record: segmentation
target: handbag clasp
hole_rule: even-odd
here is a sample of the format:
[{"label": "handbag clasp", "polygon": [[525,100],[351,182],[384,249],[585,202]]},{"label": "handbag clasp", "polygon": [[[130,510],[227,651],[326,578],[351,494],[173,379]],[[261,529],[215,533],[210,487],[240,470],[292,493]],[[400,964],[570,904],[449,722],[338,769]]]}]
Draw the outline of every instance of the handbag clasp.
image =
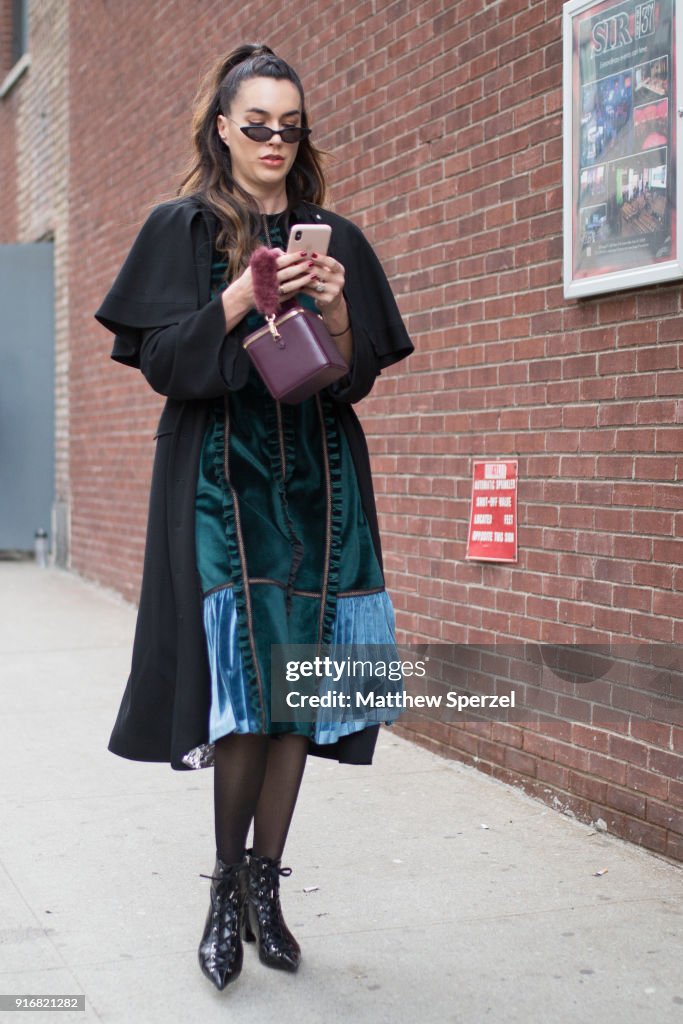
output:
[{"label": "handbag clasp", "polygon": [[275,320],[275,315],[273,314],[266,317],[267,324],[273,338],[281,349],[285,347],[285,343],[281,341],[281,335],[277,327]]}]

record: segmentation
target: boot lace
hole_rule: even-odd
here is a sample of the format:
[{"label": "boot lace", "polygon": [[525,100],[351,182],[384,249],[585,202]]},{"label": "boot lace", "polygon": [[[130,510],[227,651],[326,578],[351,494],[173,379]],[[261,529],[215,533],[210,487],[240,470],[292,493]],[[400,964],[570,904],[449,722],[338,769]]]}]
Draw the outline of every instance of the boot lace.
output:
[{"label": "boot lace", "polygon": [[200,873],[200,877],[213,880],[212,916],[211,925],[211,944],[209,958],[218,969],[228,969],[236,957],[242,905],[240,879],[240,872],[234,871],[221,875],[208,875]]},{"label": "boot lace", "polygon": [[288,877],[292,872],[291,867],[281,867],[276,863],[259,863],[256,877],[252,874],[250,881],[251,895],[255,900],[263,942],[275,952],[291,944],[291,937],[283,918],[280,901],[279,888],[279,876]]}]

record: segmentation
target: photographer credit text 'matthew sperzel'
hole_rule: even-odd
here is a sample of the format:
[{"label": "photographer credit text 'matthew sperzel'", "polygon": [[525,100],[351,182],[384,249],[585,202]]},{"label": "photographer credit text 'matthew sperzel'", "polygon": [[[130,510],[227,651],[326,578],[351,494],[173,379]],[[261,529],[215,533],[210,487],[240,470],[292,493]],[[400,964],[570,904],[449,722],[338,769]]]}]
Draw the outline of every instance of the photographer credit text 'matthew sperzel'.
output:
[{"label": "photographer credit text 'matthew sperzel'", "polygon": [[310,722],[333,714],[350,722],[383,722],[388,725],[404,710],[431,710],[437,713],[450,709],[462,713],[469,710],[504,711],[516,708],[515,688],[507,688],[506,692],[465,692],[458,686],[435,687],[427,657],[399,656],[395,647],[388,658],[386,645],[336,645],[321,655],[314,645],[272,645],[272,720],[284,722]]},{"label": "photographer credit text 'matthew sperzel'", "polygon": [[489,721],[524,723],[566,719],[567,707],[577,722],[607,723],[636,701],[647,717],[681,721],[683,698],[682,675],[678,660],[664,647],[621,644],[559,645],[526,642],[494,645],[422,644],[389,648],[385,645],[333,645],[321,651],[314,645],[272,645],[272,719],[279,722],[316,722],[323,729],[341,721],[350,732],[368,722],[390,724],[400,718],[429,718],[447,724]]}]

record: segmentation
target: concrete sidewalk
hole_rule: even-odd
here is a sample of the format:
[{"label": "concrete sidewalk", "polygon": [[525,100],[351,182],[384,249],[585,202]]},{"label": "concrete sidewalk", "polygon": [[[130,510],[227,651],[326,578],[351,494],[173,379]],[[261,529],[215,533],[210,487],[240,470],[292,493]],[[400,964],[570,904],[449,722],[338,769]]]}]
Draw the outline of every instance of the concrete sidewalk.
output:
[{"label": "concrete sidewalk", "polygon": [[[40,570],[33,562],[0,562],[0,610],[2,783],[0,793],[0,994],[85,993],[86,1012],[60,1012],[56,1019],[140,1024],[202,1022],[393,1022],[497,1022],[635,1024],[683,1020],[683,874],[679,868],[547,808],[518,791],[382,731],[372,767],[344,766],[310,758],[283,863],[294,871],[281,882],[286,920],[302,946],[303,964],[295,976],[265,968],[247,945],[242,976],[221,994],[200,973],[196,951],[208,906],[209,881],[198,876],[214,867],[212,769],[175,773],[169,766],[125,761],[105,749],[129,669],[136,610],[117,596],[60,569]],[[36,1010],[19,1018],[0,1012],[0,1020],[34,1019]]]}]

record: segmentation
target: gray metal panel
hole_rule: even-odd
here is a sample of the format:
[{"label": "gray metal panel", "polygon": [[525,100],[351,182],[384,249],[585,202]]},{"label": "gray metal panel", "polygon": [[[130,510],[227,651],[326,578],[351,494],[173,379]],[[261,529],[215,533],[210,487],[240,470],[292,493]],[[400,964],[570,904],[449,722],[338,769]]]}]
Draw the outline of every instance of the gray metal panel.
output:
[{"label": "gray metal panel", "polygon": [[55,463],[54,412],[54,331],[53,242],[0,245],[0,550],[14,549],[28,550],[33,548],[35,530],[41,526],[50,534],[51,512],[54,495]]}]

